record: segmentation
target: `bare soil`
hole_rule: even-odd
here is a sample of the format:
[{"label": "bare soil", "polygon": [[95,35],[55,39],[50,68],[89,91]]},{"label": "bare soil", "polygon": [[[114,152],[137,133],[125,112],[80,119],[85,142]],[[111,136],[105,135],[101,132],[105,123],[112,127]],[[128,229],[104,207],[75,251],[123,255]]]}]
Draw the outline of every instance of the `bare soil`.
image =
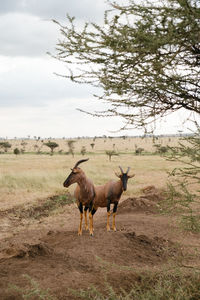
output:
[{"label": "bare soil", "polygon": [[[62,206],[47,214],[47,206],[42,203],[31,209],[19,207],[0,212],[1,221],[0,232],[0,300],[13,300],[23,299],[23,290],[31,288],[30,283],[25,275],[30,276],[39,286],[43,290],[49,290],[49,294],[57,299],[80,299],[72,294],[71,290],[87,289],[93,284],[101,290],[105,290],[105,280],[116,290],[122,288],[129,291],[133,282],[140,280],[139,273],[149,270],[156,271],[168,266],[180,264],[187,266],[198,266],[199,258],[200,240],[198,234],[185,233],[177,228],[174,219],[159,215],[157,211],[158,202],[163,200],[164,194],[153,186],[143,189],[141,196],[124,199],[120,203],[116,220],[117,232],[106,232],[106,209],[99,209],[94,218],[94,234],[92,238],[85,229],[82,236],[77,235],[79,220],[79,213],[74,203]],[[15,284],[20,290],[11,288]],[[30,299],[40,299],[36,296]],[[52,203],[55,198],[51,198]]]}]

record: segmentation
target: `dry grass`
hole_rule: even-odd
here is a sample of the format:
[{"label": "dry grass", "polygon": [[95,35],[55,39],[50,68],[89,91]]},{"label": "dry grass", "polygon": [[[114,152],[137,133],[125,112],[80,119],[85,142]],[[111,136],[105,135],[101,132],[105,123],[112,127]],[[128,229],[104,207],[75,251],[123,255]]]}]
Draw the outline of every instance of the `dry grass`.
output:
[{"label": "dry grass", "polygon": [[[45,197],[66,192],[62,185],[64,180],[77,160],[81,158],[80,152],[82,147],[85,146],[87,152],[86,156],[90,158],[89,162],[82,165],[83,168],[96,185],[100,185],[111,179],[116,179],[114,172],[118,170],[119,165],[126,169],[129,165],[136,176],[128,182],[128,191],[122,196],[138,195],[143,187],[154,184],[158,187],[162,188],[166,185],[167,175],[166,171],[173,169],[178,163],[167,162],[163,157],[153,155],[149,156],[138,156],[134,155],[136,147],[141,147],[147,152],[154,152],[155,149],[152,138],[122,138],[118,138],[74,139],[74,147],[75,157],[63,154],[69,151],[67,139],[62,139],[50,140],[58,143],[59,147],[55,149],[56,153],[62,150],[63,155],[56,155],[52,156],[45,154],[37,155],[36,152],[42,146],[42,141],[28,139],[24,140],[8,140],[12,147],[9,154],[5,154],[0,155],[0,209],[10,208],[15,205],[33,201]],[[154,142],[157,144],[174,146],[178,145],[179,137],[160,137]],[[120,156],[113,156],[111,162],[108,161],[108,157],[105,153],[106,150],[114,150],[119,152]],[[16,156],[12,154],[15,147],[21,149],[25,147],[25,154]],[[43,145],[40,151],[50,153],[50,149]],[[74,189],[73,185],[68,189],[72,193]],[[90,146],[94,142],[94,149]]]},{"label": "dry grass", "polygon": [[[70,140],[76,141],[74,143],[74,151],[80,153],[82,147],[85,146],[87,152],[98,153],[105,153],[105,150],[115,150],[121,152],[134,152],[136,148],[143,148],[145,152],[155,152],[154,144],[161,144],[163,146],[169,145],[170,146],[177,146],[180,139],[179,137],[159,137],[155,139],[154,143],[152,137],[145,138],[139,137],[134,137],[136,138],[130,137],[125,138],[120,137],[116,138],[110,138],[97,138],[96,139],[90,138],[75,138]],[[50,152],[50,150],[47,146],[43,145],[41,140],[35,140],[29,139],[23,140],[19,140],[9,140],[9,142],[12,146],[9,151],[13,151],[13,149],[17,147],[17,148],[22,149],[23,147],[22,143],[24,142],[27,144],[24,146],[26,152],[36,152],[41,146],[41,151]],[[48,139],[55,142],[59,144],[59,147],[55,149],[55,152],[61,151],[65,152],[69,151],[68,144],[69,139]],[[94,143],[94,148],[90,145]],[[47,143],[47,140],[43,141]]]},{"label": "dry grass", "polygon": [[[69,173],[76,161],[82,158],[79,154],[74,157],[67,155],[56,155],[52,156],[48,155],[20,155],[8,154],[6,155],[0,155],[0,167],[1,171],[0,176],[0,209],[7,209],[20,204],[34,201],[51,195],[65,193],[66,189],[61,185]],[[86,172],[87,176],[91,178],[96,185],[102,184],[111,179],[116,179],[114,172],[119,170],[119,164],[125,171],[128,166],[132,167],[130,172],[135,173],[135,177],[129,180],[128,189],[122,196],[125,197],[132,195],[138,195],[143,187],[153,184],[161,188],[165,186],[167,178],[167,172],[177,166],[177,163],[167,162],[164,158],[157,156],[137,156],[130,154],[124,154],[113,157],[111,162],[108,161],[108,157],[104,154],[91,154],[86,156],[91,159],[82,165],[83,170]],[[68,190],[73,193],[75,185],[72,185]]]}]

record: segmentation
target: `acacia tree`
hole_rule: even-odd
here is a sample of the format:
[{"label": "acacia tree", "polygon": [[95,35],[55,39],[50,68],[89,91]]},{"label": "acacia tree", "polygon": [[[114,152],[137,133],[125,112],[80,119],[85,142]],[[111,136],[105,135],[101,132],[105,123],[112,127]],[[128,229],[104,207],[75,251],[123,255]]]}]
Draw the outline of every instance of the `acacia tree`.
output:
[{"label": "acacia tree", "polygon": [[55,142],[49,141],[46,143],[43,144],[51,149],[51,155],[53,155],[55,147],[56,148],[60,146]]},{"label": "acacia tree", "polygon": [[116,151],[112,150],[106,150],[105,152],[107,156],[108,154],[109,160],[110,162],[112,157],[113,156],[118,156],[119,155]]},{"label": "acacia tree", "polygon": [[[54,20],[59,26],[64,39],[58,42],[54,57],[62,61],[67,65],[69,72],[63,76],[77,83],[85,83],[102,88],[102,94],[97,96],[100,100],[106,100],[110,105],[105,112],[91,112],[97,116],[122,116],[125,120],[126,126],[144,127],[153,122],[158,118],[183,108],[191,112],[200,113],[200,7],[199,0],[182,0],[144,1],[141,5],[133,0],[127,0],[121,5],[114,1],[108,0],[111,9],[105,12],[104,27],[94,23],[87,24],[81,30],[75,23],[75,18],[68,16],[67,25],[63,25]],[[73,64],[73,71],[69,68]]]},{"label": "acacia tree", "polygon": [[11,149],[12,145],[8,142],[0,142],[0,148],[3,148],[5,153],[6,152],[7,152],[10,147]]},{"label": "acacia tree", "polygon": [[69,153],[72,154],[73,158],[74,156],[75,145],[74,147],[75,140],[68,140],[67,143],[69,149]]},{"label": "acacia tree", "polygon": [[[125,121],[125,128],[134,127],[142,128],[148,131],[157,119],[183,108],[199,117],[200,110],[200,0],[146,0],[142,1],[128,0],[121,1],[107,0],[111,8],[105,12],[103,26],[93,23],[86,23],[82,29],[76,25],[75,17],[67,16],[67,24],[63,25],[54,20],[59,26],[64,39],[58,42],[54,57],[65,63],[69,73],[61,75],[74,82],[90,84],[101,89],[101,94],[96,95],[97,99],[109,103],[109,108],[102,112],[91,112],[95,116],[121,116]],[[177,153],[183,157],[187,154],[188,162],[193,165],[193,157],[180,146]],[[186,198],[194,199],[193,195],[188,190],[184,180],[180,182],[184,184]],[[194,169],[195,176],[199,181],[199,159]],[[189,177],[188,173],[182,168],[185,178]],[[174,155],[174,159],[178,159],[178,155]],[[200,229],[200,219],[198,225]],[[199,129],[197,134],[199,138]],[[195,148],[198,153],[199,149]],[[198,195],[195,200],[199,199]]]},{"label": "acacia tree", "polygon": [[180,217],[181,224],[184,229],[193,231],[200,232],[200,218],[198,206],[200,203],[200,188],[199,190],[200,182],[200,128],[197,123],[197,131],[192,135],[188,137],[184,137],[179,141],[179,145],[175,147],[168,147],[170,151],[168,155],[168,160],[179,162],[180,166],[179,168],[175,168],[168,174],[170,175],[168,183],[168,198],[160,204],[162,209],[164,213],[173,213],[177,209],[182,211],[181,218]]}]

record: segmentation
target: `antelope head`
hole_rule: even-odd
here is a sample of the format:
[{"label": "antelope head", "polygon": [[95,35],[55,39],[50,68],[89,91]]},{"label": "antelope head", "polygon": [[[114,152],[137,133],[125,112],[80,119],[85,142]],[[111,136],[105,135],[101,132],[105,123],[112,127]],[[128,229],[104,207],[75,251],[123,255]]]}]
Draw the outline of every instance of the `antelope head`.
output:
[{"label": "antelope head", "polygon": [[90,160],[88,159],[90,158],[86,159],[79,160],[71,170],[71,172],[66,179],[63,184],[63,186],[67,188],[68,187],[72,184],[78,182],[81,177],[84,173],[78,166],[80,164],[84,162]]},{"label": "antelope head", "polygon": [[129,175],[128,174],[130,170],[130,167],[128,167],[126,172],[125,173],[121,167],[120,165],[119,168],[121,172],[120,174],[116,173],[114,174],[121,179],[122,183],[122,187],[125,192],[127,188],[128,179],[131,178],[135,176],[135,174]]}]

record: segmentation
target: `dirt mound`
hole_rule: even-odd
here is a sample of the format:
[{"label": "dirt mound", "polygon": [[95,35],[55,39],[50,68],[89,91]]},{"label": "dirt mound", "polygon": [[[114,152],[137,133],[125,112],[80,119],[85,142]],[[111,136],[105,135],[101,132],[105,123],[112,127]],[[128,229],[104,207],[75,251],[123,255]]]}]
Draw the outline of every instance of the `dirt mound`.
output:
[{"label": "dirt mound", "polygon": [[[95,236],[89,236],[88,232],[84,231],[81,237],[77,236],[77,231],[48,231],[44,236],[33,243],[23,241],[23,236],[20,245],[20,235],[16,239],[12,245],[12,239],[5,241],[7,247],[0,251],[0,274],[3,275],[0,284],[0,289],[3,295],[1,299],[7,299],[7,289],[8,284],[15,284],[20,287],[24,287],[25,282],[23,274],[27,274],[31,278],[37,279],[44,290],[50,288],[52,293],[57,296],[57,299],[73,299],[71,294],[69,293],[68,288],[78,289],[83,288],[87,288],[93,284],[100,287],[105,285],[104,276],[107,273],[109,282],[115,288],[121,287],[126,288],[130,287],[130,282],[135,279],[135,268],[139,268],[158,266],[169,259],[175,258],[178,252],[173,243],[158,237],[151,238],[145,235],[137,235],[132,231],[128,231],[124,230],[115,232],[107,232],[101,225],[97,225],[95,229]],[[22,299],[16,294],[11,294],[17,299]],[[36,239],[36,233],[34,231],[34,238]]]},{"label": "dirt mound", "polygon": [[145,196],[145,198],[151,201],[156,202],[162,201],[164,198],[164,191],[161,189],[156,188],[155,186],[151,185],[146,187],[141,190]]},{"label": "dirt mound", "polygon": [[129,232],[125,234],[129,240],[130,239],[134,244],[142,245],[143,250],[141,253],[146,249],[149,252],[147,253],[153,255],[151,254],[155,253],[157,257],[167,258],[168,257],[172,257],[176,256],[178,252],[181,254],[174,243],[169,240],[167,240],[157,236],[152,239],[145,235],[142,235],[136,236],[134,232]]},{"label": "dirt mound", "polygon": [[6,248],[0,251],[0,261],[2,261],[6,259],[13,258],[33,257],[35,257],[39,255],[46,255],[50,253],[51,251],[51,249],[44,243],[40,243],[32,244],[25,243],[17,245],[15,244],[11,244]]},{"label": "dirt mound", "polygon": [[[158,237],[152,239],[144,235],[142,236],[138,236],[132,231],[128,231],[124,230],[115,232],[108,232],[104,229],[96,227],[95,232],[95,236],[91,237],[86,233],[81,237],[76,236],[76,233],[72,232],[67,232],[65,233],[61,232],[48,234],[44,241],[49,247],[54,249],[54,253],[60,253],[64,254],[68,253],[68,256],[73,257],[76,261],[80,260],[87,261],[87,257],[86,254],[88,254],[88,261],[89,265],[95,267],[96,262],[90,260],[91,256],[99,257],[108,262],[114,263],[121,265],[133,266],[138,263],[138,258],[142,258],[142,262],[145,264],[156,264],[160,261],[167,258],[175,255],[175,248],[172,242],[166,240]],[[85,253],[84,249],[84,244],[88,250]],[[174,250],[168,252],[169,248]],[[108,250],[112,248],[112,252]]]},{"label": "dirt mound", "polygon": [[31,219],[29,218],[35,219],[39,219],[43,217],[48,217],[51,212],[56,209],[63,206],[72,204],[74,201],[74,199],[70,193],[67,193],[63,195],[55,195],[46,199],[41,199],[40,202],[35,205],[27,206],[29,207],[20,206],[9,209],[4,211],[0,211],[0,216],[4,216],[2,217],[9,215],[12,219],[12,217],[20,219]]},{"label": "dirt mound", "polygon": [[153,186],[148,186],[142,189],[143,195],[142,195],[138,197],[132,197],[128,198],[121,203],[120,202],[118,212],[121,213],[126,213],[134,211],[141,211],[152,212],[150,213],[156,212],[156,210],[158,203],[164,199],[164,192],[161,190],[152,185]]}]

